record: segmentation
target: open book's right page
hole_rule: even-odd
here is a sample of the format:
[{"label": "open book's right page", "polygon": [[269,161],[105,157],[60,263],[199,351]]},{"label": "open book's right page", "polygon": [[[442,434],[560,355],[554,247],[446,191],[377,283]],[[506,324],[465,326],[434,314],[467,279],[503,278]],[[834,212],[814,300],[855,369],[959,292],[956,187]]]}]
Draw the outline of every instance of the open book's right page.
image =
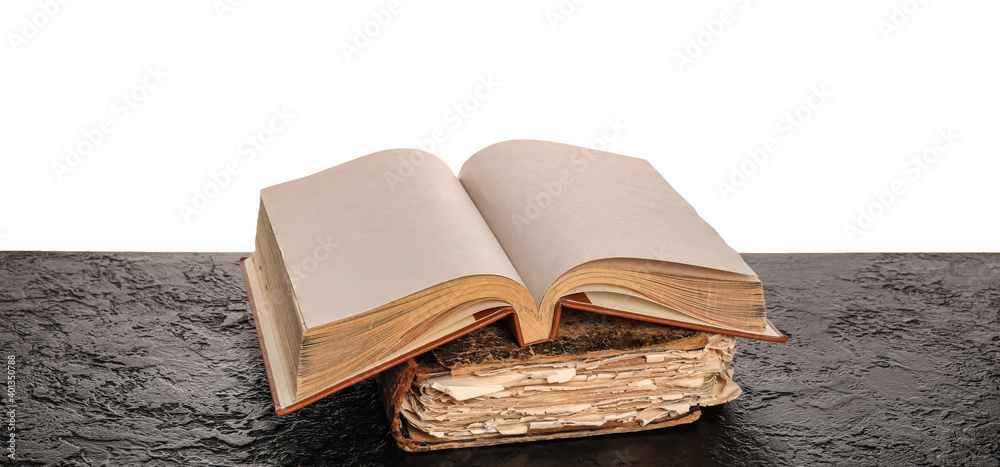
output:
[{"label": "open book's right page", "polygon": [[695,211],[646,160],[563,144],[531,140],[513,140],[492,145],[473,155],[461,169],[459,179],[507,254],[536,303],[540,304],[545,291],[565,272],[584,263],[608,258],[630,258],[669,262],[735,273],[755,277],[754,272]]}]

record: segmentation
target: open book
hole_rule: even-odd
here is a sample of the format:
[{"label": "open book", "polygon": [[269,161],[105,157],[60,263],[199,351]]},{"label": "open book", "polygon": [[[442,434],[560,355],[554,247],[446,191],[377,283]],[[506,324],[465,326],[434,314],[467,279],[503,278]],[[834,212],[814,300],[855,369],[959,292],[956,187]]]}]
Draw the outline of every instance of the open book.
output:
[{"label": "open book", "polygon": [[254,254],[243,261],[244,273],[278,414],[287,413],[443,343],[508,316],[521,346],[555,339],[561,306],[577,308],[732,335],[778,341],[786,340],[766,319],[761,282],[747,265],[646,160],[550,142],[517,140],[495,144],[471,156],[457,177],[445,163],[431,154],[411,149],[382,150],[310,176],[262,189]]}]

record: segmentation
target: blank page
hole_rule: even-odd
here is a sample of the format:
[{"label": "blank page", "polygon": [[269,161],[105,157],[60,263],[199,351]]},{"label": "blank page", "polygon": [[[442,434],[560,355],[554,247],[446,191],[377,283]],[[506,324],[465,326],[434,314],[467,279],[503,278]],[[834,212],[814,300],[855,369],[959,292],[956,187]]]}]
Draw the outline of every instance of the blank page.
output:
[{"label": "blank page", "polygon": [[263,189],[261,198],[271,222],[306,329],[365,312],[444,282],[471,275],[498,275],[522,282],[499,244],[450,168],[434,155],[408,149],[397,149],[374,153],[312,175]]},{"label": "blank page", "polygon": [[530,140],[515,140],[496,144],[479,151],[466,162],[458,177],[506,252],[538,305],[550,285],[569,269],[590,261],[612,258],[631,258],[672,262],[736,273],[754,277],[753,271],[667,182],[646,160],[556,143]]}]

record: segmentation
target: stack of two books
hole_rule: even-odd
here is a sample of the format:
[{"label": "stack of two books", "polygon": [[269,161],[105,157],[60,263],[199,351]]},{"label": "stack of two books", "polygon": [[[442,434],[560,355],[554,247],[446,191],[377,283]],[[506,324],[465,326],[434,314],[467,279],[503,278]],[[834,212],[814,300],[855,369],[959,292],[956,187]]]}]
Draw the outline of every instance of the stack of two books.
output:
[{"label": "stack of two books", "polygon": [[781,342],[787,339],[766,319],[761,282],[743,260],[645,160],[549,142],[518,140],[495,144],[471,156],[457,177],[443,161],[420,151],[400,149],[379,152],[262,191],[254,254],[242,261],[247,287],[277,414],[285,414],[378,373],[392,433],[401,448],[416,451],[643,430],[695,421],[702,407],[724,403],[740,395],[731,366],[736,336]]}]

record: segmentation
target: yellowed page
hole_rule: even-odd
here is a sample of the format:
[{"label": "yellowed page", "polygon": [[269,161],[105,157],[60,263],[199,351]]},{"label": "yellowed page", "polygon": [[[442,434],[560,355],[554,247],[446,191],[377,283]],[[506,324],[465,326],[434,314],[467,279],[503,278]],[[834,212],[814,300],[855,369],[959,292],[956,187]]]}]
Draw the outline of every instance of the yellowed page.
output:
[{"label": "yellowed page", "polygon": [[782,335],[772,328],[765,326],[761,332],[754,332],[707,322],[680,312],[671,308],[646,299],[629,290],[612,286],[597,287],[589,286],[585,294],[591,304],[610,309],[629,312],[657,318],[669,319],[678,322],[744,332],[769,337],[781,337]]},{"label": "yellowed page", "polygon": [[528,140],[515,140],[495,144],[474,154],[461,169],[459,179],[508,255],[538,305],[544,293],[560,275],[583,263],[610,258],[629,258],[672,262],[754,276],[753,272],[747,265],[646,160],[556,143]]},{"label": "yellowed page", "polygon": [[312,175],[263,189],[261,194],[306,327],[310,328],[365,312],[440,283],[470,275],[498,275],[522,282],[500,245],[449,167],[434,155],[410,149],[396,149],[374,153]]}]

